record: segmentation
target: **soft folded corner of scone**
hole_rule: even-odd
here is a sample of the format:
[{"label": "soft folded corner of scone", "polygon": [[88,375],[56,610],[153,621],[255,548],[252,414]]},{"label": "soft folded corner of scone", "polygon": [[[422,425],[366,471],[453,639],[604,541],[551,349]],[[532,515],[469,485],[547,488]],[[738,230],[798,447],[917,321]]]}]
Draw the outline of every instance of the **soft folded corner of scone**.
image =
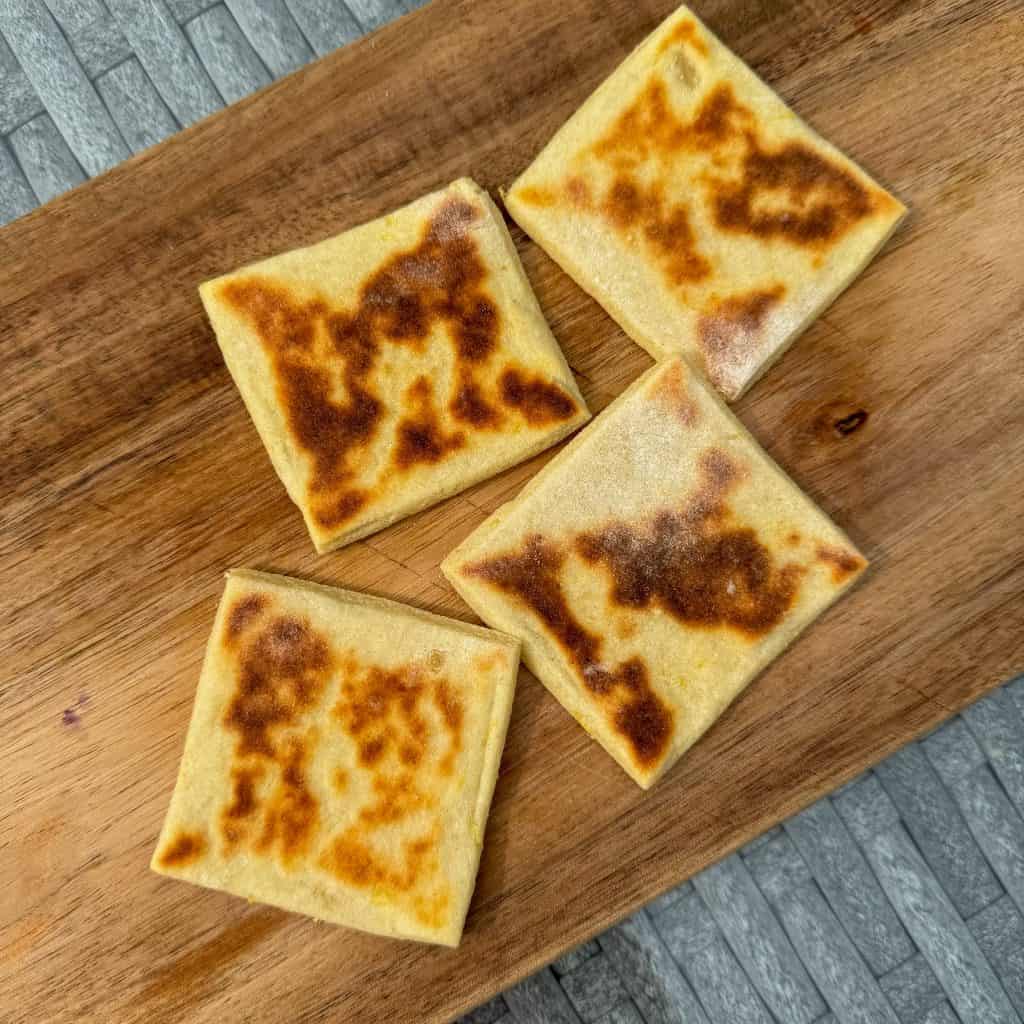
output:
[{"label": "soft folded corner of scone", "polygon": [[865,266],[906,213],[903,205],[804,123],[686,7],[681,7],[641,43],[566,123],[509,189],[505,204],[518,223],[647,350],[657,357],[682,352],[730,401],[739,397]]},{"label": "soft folded corner of scone", "polygon": [[288,494],[299,507],[318,551],[330,550],[372,533],[529,457],[556,442],[589,419],[586,406],[526,278],[504,221],[487,194],[469,179],[461,179],[390,214],[315,245],[280,255],[203,284],[200,294],[226,362]]},{"label": "soft folded corner of scone", "polygon": [[380,599],[268,574],[239,571],[230,573],[207,648],[176,787],[151,864],[157,872],[376,934],[448,945],[459,943],[476,876],[484,831],[501,756],[517,674],[519,643],[513,638]]},{"label": "soft folded corner of scone", "polygon": [[519,496],[486,521],[447,557],[441,568],[456,589],[487,624],[523,639],[522,659],[552,693],[642,787],[648,787],[694,743],[754,677],[861,575],[868,564],[845,536],[766,455],[709,386],[678,356],[654,366],[536,475]]}]

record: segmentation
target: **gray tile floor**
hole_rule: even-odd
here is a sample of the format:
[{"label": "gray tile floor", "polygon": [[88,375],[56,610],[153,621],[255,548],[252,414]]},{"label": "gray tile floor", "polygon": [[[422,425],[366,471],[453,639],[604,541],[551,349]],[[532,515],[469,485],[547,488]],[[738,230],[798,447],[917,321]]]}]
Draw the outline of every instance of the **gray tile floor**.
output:
[{"label": "gray tile floor", "polygon": [[[463,1019],[474,1024],[746,1024],[756,1022],[875,1024],[1000,1024],[1024,1021],[1024,677],[999,689],[929,736],[699,875]],[[96,0],[0,0],[0,224],[7,222],[183,127],[418,5],[413,0]]]}]

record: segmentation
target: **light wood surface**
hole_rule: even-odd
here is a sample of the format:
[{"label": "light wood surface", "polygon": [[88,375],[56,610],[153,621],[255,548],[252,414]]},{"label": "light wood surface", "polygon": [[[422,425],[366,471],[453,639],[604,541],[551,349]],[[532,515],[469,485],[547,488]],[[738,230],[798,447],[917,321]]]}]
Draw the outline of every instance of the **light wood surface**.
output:
[{"label": "light wood surface", "polygon": [[[318,558],[272,470],[218,354],[194,289],[203,278],[371,218],[467,172],[492,189],[509,182],[574,107],[671,7],[670,2],[443,0],[187,131],[0,232],[0,337],[3,341],[0,722],[0,1016],[6,1021],[441,1021],[499,989],[824,793],[1021,668],[1024,627],[1024,332],[1024,167],[1021,162],[1024,47],[1017,4],[933,0],[721,0],[698,8],[710,25],[818,128],[909,204],[913,213],[880,257],[737,408],[742,420],[874,561],[869,578],[769,670],[656,788],[644,795],[526,673],[522,674],[467,934],[456,952],[370,938],[156,877],[146,868],[173,783],[203,649],[226,567],[244,564],[367,590],[470,618],[437,570],[440,558],[529,476],[535,461],[342,552]],[[526,267],[591,406],[599,410],[650,362],[542,253],[516,232]]]}]

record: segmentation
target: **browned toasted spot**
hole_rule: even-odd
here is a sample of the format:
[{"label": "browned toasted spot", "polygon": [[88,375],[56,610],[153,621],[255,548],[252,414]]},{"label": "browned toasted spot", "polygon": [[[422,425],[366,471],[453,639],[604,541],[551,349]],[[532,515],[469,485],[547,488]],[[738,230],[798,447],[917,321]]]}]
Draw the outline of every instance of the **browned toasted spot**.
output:
[{"label": "browned toasted spot", "polygon": [[528,376],[516,368],[508,368],[501,375],[499,383],[501,400],[507,406],[517,411],[532,425],[556,422],[571,418],[577,411],[576,403],[561,387],[540,376]]},{"label": "browned toasted spot", "polygon": [[304,621],[288,616],[277,616],[265,624],[240,651],[238,665],[237,686],[224,718],[224,725],[236,734],[236,748],[238,756],[257,755],[273,759],[277,756],[272,733],[293,723],[319,700],[333,661],[327,641]]},{"label": "browned toasted spot", "polygon": [[706,96],[697,111],[691,126],[691,131],[681,137],[681,142],[694,146],[709,147],[719,145],[737,137],[742,130],[753,123],[752,111],[737,100],[732,86],[728,83],[719,83]]},{"label": "browned toasted spot", "polygon": [[761,332],[768,315],[785,294],[785,285],[777,284],[767,289],[758,289],[732,296],[714,303],[698,320],[698,337],[704,353],[706,371],[710,380],[720,389],[728,390],[736,376],[743,373],[765,346]]},{"label": "browned toasted spot", "polygon": [[489,673],[497,667],[505,665],[507,656],[501,650],[494,650],[485,654],[481,654],[476,656],[473,661],[474,667],[477,671],[484,674]]},{"label": "browned toasted spot", "polygon": [[693,427],[699,420],[699,409],[689,393],[687,382],[687,373],[681,361],[676,363],[659,378],[652,393],[656,400],[682,422],[684,426]]},{"label": "browned toasted spot", "polygon": [[454,419],[469,424],[479,429],[499,427],[503,419],[500,412],[485,399],[480,386],[471,373],[463,372],[460,376],[459,385],[449,407]]},{"label": "browned toasted spot", "polygon": [[838,584],[843,582],[850,576],[862,570],[866,564],[865,560],[856,553],[837,547],[829,545],[819,545],[816,553],[818,561],[831,567],[833,581]]},{"label": "browned toasted spot", "polygon": [[318,523],[325,528],[333,528],[339,526],[357,514],[366,504],[371,496],[367,491],[360,489],[340,491],[337,495],[320,504],[316,516]]},{"label": "browned toasted spot", "polygon": [[307,850],[319,825],[319,804],[311,790],[306,775],[307,765],[314,736],[312,730],[304,737],[292,736],[284,748],[280,762],[281,768],[276,785],[264,802],[263,828],[255,848],[260,852],[277,851],[282,861],[288,863]]},{"label": "browned toasted spot", "polygon": [[417,897],[414,901],[414,911],[417,918],[420,922],[428,926],[438,928],[442,926],[447,919],[447,910],[450,900],[447,888],[443,891],[429,896]]},{"label": "browned toasted spot", "polygon": [[347,788],[349,779],[347,771],[341,768],[336,768],[332,777],[332,781],[334,788],[337,792],[344,792]]},{"label": "browned toasted spot", "polygon": [[440,769],[444,775],[450,775],[454,768],[456,758],[461,749],[464,711],[461,701],[446,680],[437,681],[434,690],[434,700],[441,712],[448,734],[448,748],[440,764]]},{"label": "browned toasted spot", "polygon": [[684,19],[678,22],[659,44],[657,54],[661,54],[671,47],[682,43],[692,46],[694,50],[703,56],[707,56],[708,48],[695,21]]},{"label": "browned toasted spot", "polygon": [[571,202],[577,206],[586,208],[592,204],[592,200],[590,187],[587,181],[579,176],[573,175],[568,178],[565,184],[565,190],[567,195]]},{"label": "browned toasted spot", "polygon": [[530,205],[541,207],[553,206],[557,201],[557,194],[552,188],[526,185],[516,190],[516,195],[519,200]]},{"label": "browned toasted spot", "polygon": [[179,832],[160,854],[158,858],[159,865],[164,868],[178,868],[198,860],[206,850],[206,840],[202,835],[196,832]]},{"label": "browned toasted spot", "polygon": [[234,642],[263,611],[267,606],[270,600],[266,595],[254,593],[239,599],[232,607],[228,614],[226,636],[229,643]]},{"label": "browned toasted spot", "polygon": [[442,427],[433,400],[433,388],[428,378],[421,376],[409,387],[406,397],[408,413],[398,425],[398,441],[394,454],[396,464],[402,469],[406,469],[418,463],[436,463],[465,444],[465,436],[462,432],[446,433]]},{"label": "browned toasted spot", "polygon": [[385,898],[397,896],[410,891],[432,867],[437,858],[436,849],[439,836],[436,830],[414,840],[407,840],[403,843],[401,860],[397,860],[379,851],[355,828],[350,828],[332,840],[320,858],[320,866],[326,871],[343,881],[360,888],[374,888],[379,895]]},{"label": "browned toasted spot", "polygon": [[796,531],[791,531],[787,537],[787,542],[789,546],[794,547],[800,544],[802,539],[800,533]]},{"label": "browned toasted spot", "polygon": [[801,141],[788,142],[776,150],[765,149],[751,133],[738,181],[719,180],[712,186],[714,217],[720,228],[766,239],[777,239],[800,245],[815,246],[834,241],[873,212],[872,196],[862,182],[846,167],[814,150]]},{"label": "browned toasted spot", "polygon": [[661,264],[663,271],[673,284],[679,285],[702,280],[711,274],[711,265],[698,250],[697,241],[685,205],[665,203],[660,186],[642,186],[638,180],[622,172],[612,184],[602,204],[601,210],[612,225],[626,233],[637,232],[642,240],[650,247]]},{"label": "browned toasted spot", "polygon": [[393,775],[378,773],[373,779],[372,787],[374,794],[374,800],[360,809],[359,818],[369,826],[378,827],[395,823],[418,811],[429,808],[433,801],[417,787],[415,774],[405,769]]},{"label": "browned toasted spot", "polygon": [[672,713],[651,687],[646,665],[637,657],[612,669],[599,660],[604,639],[590,631],[578,620],[569,606],[559,576],[565,557],[564,551],[538,535],[527,539],[522,552],[498,556],[468,567],[465,571],[516,597],[538,616],[574,664],[584,685],[604,704],[610,722],[629,744],[637,762],[644,766],[655,764],[664,754],[672,733]]},{"label": "browned toasted spot", "polygon": [[[482,212],[464,199],[450,199],[441,205],[417,246],[392,256],[365,281],[355,310],[331,309],[324,300],[302,301],[285,285],[255,274],[227,282],[221,289],[222,299],[253,327],[271,361],[278,394],[291,436],[312,462],[309,496],[315,520],[325,529],[337,528],[364,508],[373,492],[352,484],[381,425],[387,396],[381,395],[372,375],[382,348],[389,343],[422,347],[434,329],[444,328],[453,342],[462,389],[496,348],[500,327],[498,310],[485,288],[486,270],[470,228]],[[433,421],[426,430],[414,415],[412,421],[402,420],[398,428],[399,467],[421,461],[437,461],[447,448]],[[482,406],[469,396],[452,404],[466,412],[465,421],[482,424]],[[446,434],[448,451],[455,442]]]},{"label": "browned toasted spot", "polygon": [[256,793],[256,788],[264,774],[262,766],[241,767],[236,765],[232,771],[233,794],[231,803],[221,811],[221,833],[226,845],[232,847],[240,843],[247,833],[249,820],[255,816],[260,807]]},{"label": "browned toasted spot", "polygon": [[793,603],[804,568],[793,563],[779,569],[753,529],[726,525],[724,499],[741,472],[725,453],[711,448],[701,459],[703,482],[682,509],[659,512],[649,524],[615,523],[577,537],[577,550],[586,561],[603,566],[611,575],[611,600],[630,609],[657,605],[686,625],[708,627],[728,626],[754,638],[764,634],[779,623]]}]

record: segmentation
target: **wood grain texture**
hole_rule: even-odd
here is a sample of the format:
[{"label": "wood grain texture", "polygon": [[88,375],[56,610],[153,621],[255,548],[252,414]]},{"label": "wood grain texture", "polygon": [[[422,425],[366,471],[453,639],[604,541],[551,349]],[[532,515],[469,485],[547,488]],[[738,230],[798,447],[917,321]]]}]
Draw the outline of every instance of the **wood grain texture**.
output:
[{"label": "wood grain texture", "polygon": [[[466,172],[493,189],[509,182],[578,103],[670,8],[670,1],[443,0],[182,133],[0,232],[1,483],[0,590],[4,658],[0,688],[0,878],[0,1016],[6,1021],[440,1021],[483,999],[873,763],[1022,668],[1024,463],[1021,105],[1024,101],[1024,46],[1013,1],[714,0],[699,9],[711,26],[815,125],[911,205],[913,214],[881,256],[737,408],[741,418],[874,561],[870,577],[770,669],[660,785],[643,795],[525,672],[522,676],[466,936],[456,952],[385,942],[154,877],[146,868],[173,783],[202,654],[225,568],[241,564],[364,589],[469,618],[437,570],[441,557],[527,479],[542,457],[351,548],[318,558],[271,468],[217,352],[194,288],[201,279],[374,217]],[[526,267],[592,408],[601,408],[650,362],[542,253],[516,232]],[[844,435],[834,423],[861,409],[869,414],[860,430]]]}]

